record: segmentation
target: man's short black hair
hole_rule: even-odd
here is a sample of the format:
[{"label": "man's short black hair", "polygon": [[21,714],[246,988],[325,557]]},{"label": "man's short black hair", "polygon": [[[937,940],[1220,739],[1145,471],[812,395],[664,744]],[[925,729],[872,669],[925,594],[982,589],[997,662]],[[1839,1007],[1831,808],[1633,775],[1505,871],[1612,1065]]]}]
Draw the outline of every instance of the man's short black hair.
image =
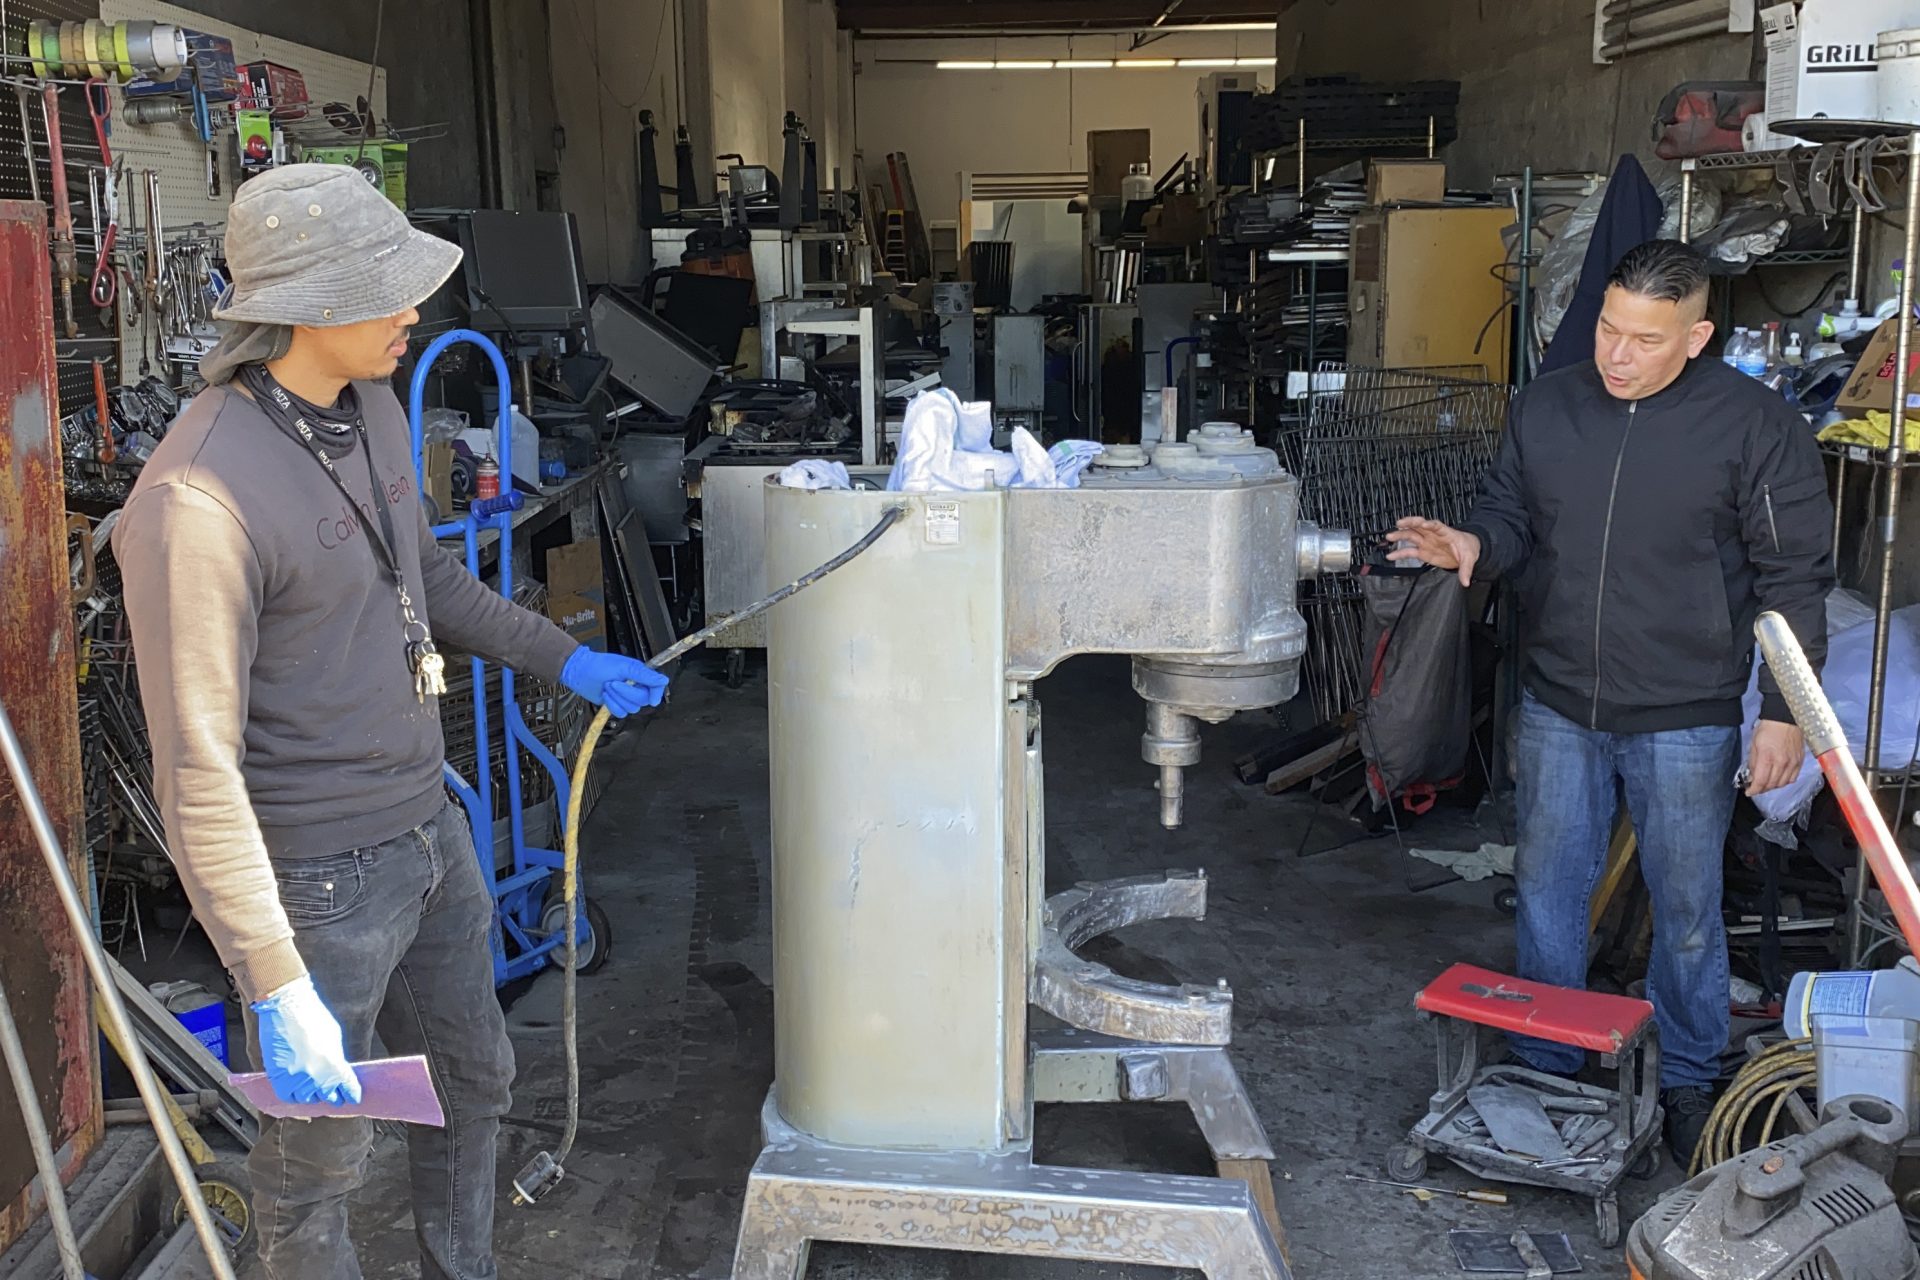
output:
[{"label": "man's short black hair", "polygon": [[1638,245],[1623,256],[1609,276],[1608,284],[1650,299],[1680,304],[1706,295],[1709,287],[1708,261],[1700,251],[1688,244],[1672,239],[1655,239]]}]

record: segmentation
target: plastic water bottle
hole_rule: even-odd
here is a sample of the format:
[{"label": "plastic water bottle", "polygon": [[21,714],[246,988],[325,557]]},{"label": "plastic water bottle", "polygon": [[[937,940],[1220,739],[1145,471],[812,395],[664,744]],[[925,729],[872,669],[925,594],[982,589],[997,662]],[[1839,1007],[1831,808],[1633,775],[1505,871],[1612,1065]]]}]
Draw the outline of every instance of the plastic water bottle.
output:
[{"label": "plastic water bottle", "polygon": [[1904,957],[1895,968],[1870,971],[1802,972],[1792,977],[1783,1005],[1783,1026],[1789,1038],[1809,1037],[1814,1018],[1897,1018],[1920,1019],[1920,968],[1912,957]]},{"label": "plastic water bottle", "polygon": [[1757,379],[1764,378],[1768,372],[1767,351],[1765,340],[1759,332],[1750,330],[1745,335],[1737,361],[1737,367],[1741,372]]},{"label": "plastic water bottle", "polygon": [[1738,368],[1742,352],[1748,342],[1748,331],[1746,327],[1740,326],[1735,328],[1734,332],[1725,345],[1723,351],[1723,361],[1730,366]]}]

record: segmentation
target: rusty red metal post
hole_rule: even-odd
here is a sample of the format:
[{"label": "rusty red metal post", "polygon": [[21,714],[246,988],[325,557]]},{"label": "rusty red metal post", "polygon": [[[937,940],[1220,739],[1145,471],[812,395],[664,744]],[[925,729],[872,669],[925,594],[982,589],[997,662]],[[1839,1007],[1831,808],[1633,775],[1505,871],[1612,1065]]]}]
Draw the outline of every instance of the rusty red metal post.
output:
[{"label": "rusty red metal post", "polygon": [[[53,314],[44,205],[0,201],[0,617],[0,687],[64,849],[80,851],[84,815],[75,680],[76,667],[53,348]],[[0,978],[6,985],[62,1167],[70,1178],[100,1139],[101,1123],[94,1032],[86,974],[78,941],[54,924],[61,906],[39,855],[21,798],[0,773]],[[36,1171],[11,1084],[0,1078],[0,1249],[26,1227],[31,1212],[28,1189]],[[73,864],[76,879],[85,883],[84,866]]]}]

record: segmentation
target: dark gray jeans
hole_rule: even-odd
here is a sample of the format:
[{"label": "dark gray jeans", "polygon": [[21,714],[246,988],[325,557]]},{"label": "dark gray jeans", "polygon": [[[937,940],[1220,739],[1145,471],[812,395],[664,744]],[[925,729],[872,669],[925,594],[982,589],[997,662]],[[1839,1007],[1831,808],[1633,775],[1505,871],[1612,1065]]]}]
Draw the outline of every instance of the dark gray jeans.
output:
[{"label": "dark gray jeans", "polygon": [[[376,1030],[388,1054],[426,1054],[448,1119],[444,1129],[408,1126],[412,1203],[424,1280],[492,1280],[496,1142],[500,1118],[508,1112],[515,1062],[494,988],[489,944],[492,910],[463,808],[450,801],[433,820],[383,844],[319,858],[275,863],[280,896],[319,994],[339,1020],[350,1060],[369,1058]],[[359,1280],[361,1273],[348,1233],[347,1197],[364,1182],[373,1128],[367,1119],[266,1120],[249,1160],[262,1280]],[[257,1024],[248,1013],[249,1052],[259,1062]]]}]

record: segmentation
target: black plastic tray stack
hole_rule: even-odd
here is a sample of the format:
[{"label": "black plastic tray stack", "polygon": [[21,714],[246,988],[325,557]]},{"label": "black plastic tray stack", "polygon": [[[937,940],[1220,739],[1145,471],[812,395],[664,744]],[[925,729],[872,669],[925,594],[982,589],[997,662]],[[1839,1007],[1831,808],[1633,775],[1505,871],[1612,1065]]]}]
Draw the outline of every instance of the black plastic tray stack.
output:
[{"label": "black plastic tray stack", "polygon": [[1458,136],[1459,82],[1450,81],[1378,82],[1342,76],[1291,78],[1252,100],[1248,128],[1248,145],[1256,152],[1285,150],[1298,144],[1303,120],[1309,150],[1364,150],[1368,152],[1425,151],[1431,126],[1435,149],[1453,142]]}]

